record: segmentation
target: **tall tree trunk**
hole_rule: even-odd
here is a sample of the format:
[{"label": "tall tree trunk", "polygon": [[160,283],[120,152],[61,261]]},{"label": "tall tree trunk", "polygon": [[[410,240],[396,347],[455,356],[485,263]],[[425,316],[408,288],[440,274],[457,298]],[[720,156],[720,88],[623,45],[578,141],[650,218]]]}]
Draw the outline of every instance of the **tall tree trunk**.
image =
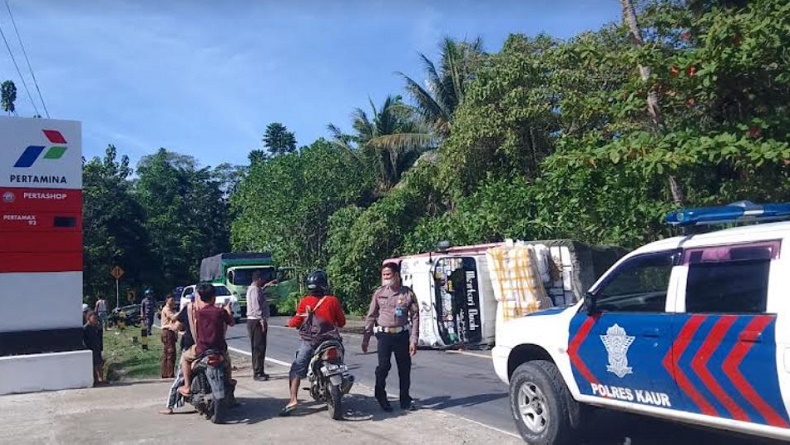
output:
[{"label": "tall tree trunk", "polygon": [[[630,31],[633,42],[635,46],[640,47],[644,45],[644,41],[638,24],[636,15],[632,0],[620,0],[622,8],[623,18]],[[663,120],[659,106],[659,99],[655,86],[651,86],[648,92],[647,99],[647,110],[650,116],[654,131],[661,134],[665,129]],[[684,195],[674,175],[669,174],[668,179],[669,185],[673,200],[676,205],[682,205],[684,201]],[[643,82],[649,82],[650,72],[650,67],[638,64],[639,73]]]}]

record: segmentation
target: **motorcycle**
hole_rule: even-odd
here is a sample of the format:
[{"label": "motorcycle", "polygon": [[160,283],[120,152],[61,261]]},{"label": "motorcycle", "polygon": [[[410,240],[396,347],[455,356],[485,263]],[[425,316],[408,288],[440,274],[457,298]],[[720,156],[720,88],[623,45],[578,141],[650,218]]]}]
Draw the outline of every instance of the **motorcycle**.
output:
[{"label": "motorcycle", "polygon": [[217,350],[208,350],[200,359],[195,361],[192,368],[192,377],[190,395],[186,401],[195,407],[198,413],[215,423],[223,423],[225,411],[229,408],[236,405],[235,396],[235,381],[228,384],[227,373],[224,362],[224,356]]},{"label": "motorcycle", "polygon": [[140,304],[129,305],[118,308],[114,308],[108,315],[107,319],[108,327],[113,327],[118,325],[122,318],[126,327],[138,327],[141,325],[140,310]]},{"label": "motorcycle", "polygon": [[342,404],[342,396],[349,392],[354,382],[354,376],[348,372],[348,367],[344,363],[344,348],[341,342],[337,340],[325,340],[315,350],[308,367],[307,377],[310,384],[309,391],[312,398],[317,401],[327,403],[328,410],[332,419],[339,420],[343,419]]}]

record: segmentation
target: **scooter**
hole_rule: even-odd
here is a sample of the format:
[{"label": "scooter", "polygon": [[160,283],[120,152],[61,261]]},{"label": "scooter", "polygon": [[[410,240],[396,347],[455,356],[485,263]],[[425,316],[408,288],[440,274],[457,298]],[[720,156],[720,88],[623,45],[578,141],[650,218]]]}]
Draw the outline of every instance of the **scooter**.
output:
[{"label": "scooter", "polygon": [[236,405],[235,396],[235,382],[228,383],[225,359],[221,352],[214,350],[207,350],[200,359],[195,361],[192,368],[192,378],[190,392],[190,396],[185,400],[195,407],[199,414],[203,415],[214,423],[222,423],[227,409]]},{"label": "scooter", "polygon": [[343,416],[342,407],[342,396],[349,392],[354,382],[354,376],[349,373],[348,368],[344,363],[344,348],[341,342],[336,340],[325,340],[315,350],[308,367],[307,377],[310,384],[309,391],[313,399],[320,402],[326,402],[330,416],[335,420],[342,420]]}]

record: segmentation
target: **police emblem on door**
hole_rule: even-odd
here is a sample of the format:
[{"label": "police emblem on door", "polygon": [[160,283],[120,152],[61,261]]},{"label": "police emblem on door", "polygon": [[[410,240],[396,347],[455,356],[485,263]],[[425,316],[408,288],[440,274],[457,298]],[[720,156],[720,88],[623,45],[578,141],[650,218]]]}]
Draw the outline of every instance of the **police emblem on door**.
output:
[{"label": "police emblem on door", "polygon": [[621,378],[632,373],[632,368],[628,366],[627,352],[630,346],[634,342],[635,336],[628,336],[625,330],[617,324],[615,324],[607,329],[607,335],[601,335],[600,338],[604,345],[608,355],[608,362],[607,371],[613,373]]}]

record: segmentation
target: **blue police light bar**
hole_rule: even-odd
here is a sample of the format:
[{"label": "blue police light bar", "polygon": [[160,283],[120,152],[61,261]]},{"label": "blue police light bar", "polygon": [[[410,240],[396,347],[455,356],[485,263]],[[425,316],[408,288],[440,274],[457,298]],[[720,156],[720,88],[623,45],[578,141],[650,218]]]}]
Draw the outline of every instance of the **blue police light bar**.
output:
[{"label": "blue police light bar", "polygon": [[666,223],[675,226],[699,226],[746,222],[763,222],[790,219],[790,203],[756,204],[749,201],[739,201],[723,206],[683,209],[671,212],[665,218]]}]

